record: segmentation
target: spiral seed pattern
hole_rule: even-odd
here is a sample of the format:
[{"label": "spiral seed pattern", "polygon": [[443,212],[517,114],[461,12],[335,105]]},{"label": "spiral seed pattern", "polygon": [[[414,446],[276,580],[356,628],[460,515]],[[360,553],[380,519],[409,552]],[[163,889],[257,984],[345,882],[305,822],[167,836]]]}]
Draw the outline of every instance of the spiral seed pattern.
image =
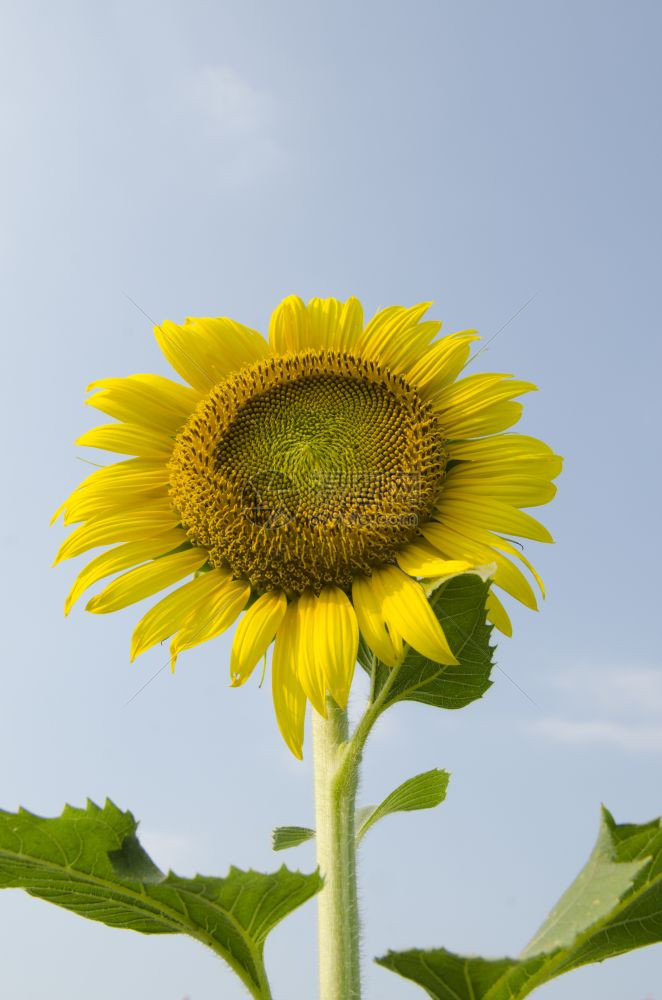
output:
[{"label": "spiral seed pattern", "polygon": [[170,498],[193,542],[208,548],[212,565],[229,565],[236,575],[244,574],[256,589],[282,588],[289,593],[300,593],[309,586],[317,591],[328,582],[347,588],[353,575],[394,561],[395,551],[414,536],[439,495],[445,472],[444,436],[431,409],[403,378],[374,362],[333,351],[310,351],[260,360],[216,386],[198,406],[177,438],[170,464]]}]

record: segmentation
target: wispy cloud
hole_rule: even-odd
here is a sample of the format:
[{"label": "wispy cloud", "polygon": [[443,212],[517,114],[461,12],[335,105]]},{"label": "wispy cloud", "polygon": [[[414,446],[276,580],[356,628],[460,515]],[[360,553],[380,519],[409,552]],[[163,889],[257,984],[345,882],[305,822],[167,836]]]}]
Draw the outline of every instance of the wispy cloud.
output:
[{"label": "wispy cloud", "polygon": [[662,727],[648,724],[644,725],[604,721],[584,721],[553,718],[547,718],[532,724],[534,731],[547,738],[561,743],[578,744],[608,745],[634,751],[662,751]]},{"label": "wispy cloud", "polygon": [[253,135],[266,127],[273,116],[274,103],[271,97],[253,87],[233,69],[223,66],[209,66],[201,69],[191,78],[189,85],[189,93],[192,100],[199,110],[210,118],[222,132],[236,136]]},{"label": "wispy cloud", "polygon": [[573,669],[554,674],[552,685],[562,698],[562,709],[558,703],[554,714],[530,724],[529,729],[542,738],[568,744],[599,745],[643,752],[662,752],[662,666],[646,663],[617,663],[601,664],[579,663]]},{"label": "wispy cloud", "polygon": [[658,715],[662,713],[662,665],[642,664],[611,664],[579,664],[577,668],[556,675],[555,682],[558,688],[585,703],[592,703],[605,711],[630,712]]},{"label": "wispy cloud", "polygon": [[[250,180],[284,162],[287,157],[278,138],[280,111],[278,103],[272,95],[255,86],[232,68],[223,65],[201,67],[185,82],[184,97],[189,111],[202,127],[206,143],[211,145],[215,159],[209,166],[224,178],[235,181]],[[200,155],[209,155],[208,149],[200,151]],[[189,149],[189,155],[195,156],[194,151]]]}]

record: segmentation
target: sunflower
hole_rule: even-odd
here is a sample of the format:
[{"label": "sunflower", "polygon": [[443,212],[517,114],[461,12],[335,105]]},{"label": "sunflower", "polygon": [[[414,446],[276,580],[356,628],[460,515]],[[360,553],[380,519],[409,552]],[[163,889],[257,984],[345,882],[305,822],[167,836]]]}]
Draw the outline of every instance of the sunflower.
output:
[{"label": "sunflower", "polygon": [[[268,338],[229,318],[190,318],[182,325],[166,322],[154,332],[161,350],[183,382],[148,374],[94,381],[87,403],[115,420],[85,433],[76,443],[132,457],[95,470],[60,507],[65,524],[78,524],[61,546],[56,562],[105,546],[80,572],[64,604],[66,614],[86,589],[106,577],[114,577],[85,607],[96,614],[115,611],[176,585],[141,618],[132,634],[131,659],[169,637],[172,667],[181,652],[222,633],[244,612],[235,632],[230,665],[232,685],[244,684],[273,641],[272,680],[275,715],[286,744],[301,758],[306,703],[325,716],[327,694],[345,708],[356,662],[359,634],[382,662],[393,667],[403,661],[406,644],[442,665],[456,662],[426,596],[427,582],[493,563],[493,585],[534,610],[537,596],[519,563],[542,585],[537,573],[508,536],[551,542],[547,528],[522,509],[551,501],[561,461],[541,440],[506,432],[522,415],[518,397],[536,387],[503,374],[473,374],[459,379],[477,335],[471,330],[437,338],[442,324],[424,318],[430,304],[383,309],[365,325],[358,300],[288,298],[272,313]],[[509,616],[493,589],[488,600],[488,616],[499,629],[510,635]]]}]

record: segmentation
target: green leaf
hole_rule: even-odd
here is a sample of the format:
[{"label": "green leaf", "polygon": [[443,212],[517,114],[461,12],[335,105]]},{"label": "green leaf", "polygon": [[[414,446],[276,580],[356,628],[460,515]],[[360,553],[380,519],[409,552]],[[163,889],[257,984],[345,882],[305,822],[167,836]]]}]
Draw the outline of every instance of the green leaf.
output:
[{"label": "green leaf", "polygon": [[[491,627],[486,623],[485,604],[489,589],[489,580],[484,580],[478,575],[466,574],[452,579],[435,590],[430,597],[430,602],[443,628],[452,651],[460,663],[455,666],[440,665],[410,649],[384,702],[384,708],[400,700],[412,700],[440,708],[459,709],[482,697],[491,685],[490,677],[493,649],[490,645]],[[393,670],[376,661],[375,668],[375,694],[378,695]],[[372,656],[365,646],[360,646],[359,661],[369,674],[373,668]]]},{"label": "green leaf", "polygon": [[[390,952],[376,960],[378,964],[421,986],[433,1000],[483,1000],[493,985],[506,978],[518,964],[516,959],[487,960],[475,957],[463,957],[441,949],[419,950],[414,949],[403,952]],[[523,994],[518,993],[504,994],[513,1000]]]},{"label": "green leaf", "polygon": [[445,770],[433,769],[405,781],[386,797],[380,805],[364,807],[357,811],[356,823],[357,829],[356,838],[358,843],[370,828],[385,816],[397,812],[413,811],[433,808],[440,804],[445,798],[450,776]]},{"label": "green leaf", "polygon": [[20,809],[16,814],[0,811],[0,888],[22,888],[32,895],[111,926],[131,929],[147,934],[184,933],[194,937],[225,959],[257,1000],[271,1000],[263,961],[265,937],[284,916],[318,892],[323,884],[318,873],[307,875],[282,868],[271,875],[231,868],[226,878],[203,877],[181,878],[172,873],[164,875],[149,858],[136,837],[137,824],[130,812],[122,812],[109,801],[102,809],[89,801],[85,811],[67,806],[60,817],[47,820]]},{"label": "green leaf", "polygon": [[632,885],[638,872],[649,863],[647,858],[629,861],[616,858],[613,846],[613,819],[604,813],[597,842],[587,864],[553,909],[539,930],[523,951],[520,957],[524,958],[558,949],[571,947],[578,935],[604,917],[609,915]]},{"label": "green leaf", "polygon": [[279,851],[295,847],[315,837],[315,830],[307,827],[291,826],[285,826],[274,829],[272,836],[272,847],[274,851]]},{"label": "green leaf", "polygon": [[[399,786],[378,806],[371,805],[359,808],[356,812],[356,839],[358,843],[369,829],[382,818],[392,813],[428,809],[439,805],[445,798],[450,775],[445,771],[434,769],[409,779]],[[272,836],[272,846],[274,851],[289,849],[315,838],[316,832],[313,828],[294,826],[285,826],[274,829]]]},{"label": "green leaf", "polygon": [[518,959],[510,958],[492,960],[456,955],[443,949],[391,952],[377,960],[379,964],[417,983],[435,1000],[521,1000],[538,987],[564,973],[662,940],[662,820],[658,819],[643,825],[616,824],[608,811],[603,809],[601,829],[595,848],[587,864]]}]

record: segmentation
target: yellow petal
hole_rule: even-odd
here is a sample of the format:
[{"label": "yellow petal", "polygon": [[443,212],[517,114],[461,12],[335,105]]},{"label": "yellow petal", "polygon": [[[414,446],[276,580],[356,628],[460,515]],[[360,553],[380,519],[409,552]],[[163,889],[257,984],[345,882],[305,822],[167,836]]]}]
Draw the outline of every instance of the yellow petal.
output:
[{"label": "yellow petal", "polygon": [[146,541],[130,542],[116,547],[100,554],[84,567],[77,577],[65,601],[65,615],[68,615],[74,604],[85,590],[101,579],[160,556],[183,544],[188,539],[183,529],[178,528]]},{"label": "yellow petal", "polygon": [[307,306],[299,296],[288,296],[273,312],[270,323],[269,340],[273,353],[301,352],[307,350],[331,349],[342,351],[351,350],[362,331],[363,311],[360,302],[353,297],[344,302],[334,298],[315,298],[310,300]]},{"label": "yellow petal", "polygon": [[435,662],[450,665],[458,662],[450,649],[442,628],[420,584],[395,567],[386,567],[377,571],[372,575],[379,577],[384,590],[387,596],[384,607],[384,612],[387,623],[392,624],[405,641],[424,656]]},{"label": "yellow petal", "polygon": [[224,371],[219,373],[209,352],[205,337],[197,336],[194,330],[167,321],[154,328],[154,335],[163,354],[176,372],[195,389],[202,394],[207,394],[217,382],[221,381],[227,375]]},{"label": "yellow petal", "polygon": [[501,532],[551,544],[554,540],[548,530],[537,520],[525,512],[495,499],[475,497],[467,491],[447,497],[445,490],[435,508],[441,521],[453,527],[461,527],[465,532],[475,526],[495,532]]},{"label": "yellow petal", "polygon": [[518,507],[535,507],[550,501],[556,492],[556,488],[551,482],[561,471],[562,461],[557,455],[541,458],[519,458],[501,462],[467,461],[460,460],[449,469],[444,482],[444,496],[470,491],[474,496],[489,496]]},{"label": "yellow petal", "polygon": [[272,314],[269,326],[269,342],[272,352],[278,354],[303,351],[311,346],[309,318],[305,303],[300,297],[292,295],[284,299]]},{"label": "yellow petal", "polygon": [[516,433],[509,433],[496,435],[478,440],[453,442],[452,447],[453,458],[474,461],[499,462],[507,460],[515,460],[535,458],[556,457],[550,447],[545,443],[533,437]]},{"label": "yellow petal", "polygon": [[506,430],[518,422],[523,412],[523,403],[507,401],[493,404],[478,412],[464,417],[459,410],[451,417],[446,413],[441,415],[444,427],[453,438],[470,438],[499,433]]},{"label": "yellow petal", "polygon": [[407,374],[407,380],[418,389],[426,399],[433,398],[444,388],[455,380],[468,361],[472,342],[480,339],[476,331],[464,331],[441,338],[431,345],[421,356]]},{"label": "yellow petal", "polygon": [[487,616],[488,620],[494,624],[496,628],[508,637],[512,636],[512,625],[509,617],[503,605],[491,588],[486,603]]},{"label": "yellow petal", "polygon": [[166,462],[162,459],[148,459],[134,458],[98,469],[79,484],[54,514],[51,524],[64,512],[64,524],[85,520],[93,516],[103,516],[103,510],[110,516],[116,510],[127,506],[144,505],[147,496],[165,495],[168,486],[169,474]]},{"label": "yellow petal", "polygon": [[393,667],[399,665],[404,657],[404,649],[401,636],[389,629],[386,624],[384,609],[385,595],[374,573],[372,577],[357,575],[354,579],[352,587],[352,600],[361,633],[370,648],[384,664]]},{"label": "yellow petal", "polygon": [[143,374],[122,378],[109,378],[96,381],[89,386],[88,390],[97,390],[93,396],[86,403],[119,420],[153,427],[169,433],[175,433],[185,423],[201,397],[197,391],[160,376]]},{"label": "yellow petal", "polygon": [[203,573],[164,597],[145,614],[135,627],[131,643],[131,662],[143,652],[177,632],[183,626],[190,615],[201,609],[221,591],[226,589],[233,582],[230,571],[213,569],[208,572]]},{"label": "yellow petal", "polygon": [[227,317],[187,317],[184,329],[188,336],[193,336],[201,341],[211,360],[213,372],[219,381],[236,371],[265,357],[269,351],[268,343],[259,332]]},{"label": "yellow petal", "polygon": [[265,356],[268,350],[268,345],[258,332],[226,317],[188,317],[183,327],[167,321],[155,329],[155,336],[162,351],[172,366],[189,384],[202,393],[207,394],[214,385],[224,380],[233,372]]},{"label": "yellow petal", "polygon": [[85,433],[75,441],[77,445],[92,447],[128,455],[133,455],[145,458],[163,458],[167,460],[171,454],[174,442],[172,436],[165,432],[136,424],[118,423],[98,426]]},{"label": "yellow petal", "polygon": [[341,322],[341,317],[343,309],[343,303],[333,298],[315,298],[310,300],[307,307],[308,323],[308,346],[312,348],[338,350],[342,339]]},{"label": "yellow petal", "polygon": [[498,484],[524,484],[528,494],[536,482],[546,487],[562,470],[562,458],[556,455],[542,442],[516,434],[505,434],[473,441],[453,441],[447,445],[450,460],[454,463],[448,472],[445,485],[470,484],[490,489]]},{"label": "yellow petal", "polygon": [[339,588],[330,585],[324,587],[315,601],[312,619],[313,629],[309,637],[309,650],[312,642],[312,653],[320,667],[327,688],[340,708],[346,708],[358,653],[359,633],[356,615],[348,597]]},{"label": "yellow petal", "polygon": [[498,565],[494,577],[495,583],[522,603],[533,610],[537,610],[537,602],[531,586],[519,569],[499,552],[496,548],[505,548],[506,542],[478,528],[461,531],[448,525],[430,521],[423,525],[421,529],[424,537],[443,553],[451,558],[464,558],[486,564],[494,561]]},{"label": "yellow petal", "polygon": [[540,588],[540,592],[543,597],[545,596],[545,585],[542,580],[538,571],[529,561],[521,550],[516,548],[499,535],[497,535],[492,543],[495,549],[497,549],[501,552],[505,552],[509,555],[520,561],[527,569]]},{"label": "yellow petal", "polygon": [[263,594],[247,609],[237,627],[233,642],[230,662],[231,686],[239,686],[247,680],[273,640],[286,612],[287,602],[284,592],[280,590],[273,590]]},{"label": "yellow petal", "polygon": [[226,586],[214,592],[208,600],[191,613],[173,639],[170,645],[171,669],[174,673],[177,656],[183,651],[216,637],[232,625],[245,606],[250,594],[250,584],[244,579],[229,581]]},{"label": "yellow petal", "polygon": [[[507,477],[519,475],[545,482],[555,479],[562,472],[563,458],[554,454],[535,456],[518,455],[513,453],[498,458],[494,455],[488,460],[483,459],[469,460],[460,458],[457,465],[450,470],[459,477],[469,479]],[[456,443],[450,443],[448,446],[449,456],[456,461]]]},{"label": "yellow petal", "polygon": [[399,334],[420,322],[433,303],[428,301],[411,307],[395,306],[389,306],[377,312],[366,326],[360,341],[362,347],[372,344],[377,345],[388,340],[391,336]]},{"label": "yellow petal", "polygon": [[474,575],[484,582],[493,580],[497,568],[496,562],[493,558],[489,564],[472,564],[468,570],[463,570],[461,574],[455,573],[449,573],[429,578],[421,579],[420,583],[426,597],[430,599],[440,587],[454,577],[465,574]]},{"label": "yellow petal", "polygon": [[318,348],[336,348],[336,340],[342,306],[341,302],[334,298],[312,298],[307,306],[310,346]]},{"label": "yellow petal", "polygon": [[452,468],[444,485],[443,496],[444,502],[451,499],[461,504],[468,499],[487,498],[498,501],[503,504],[518,507],[527,507],[544,505],[552,500],[558,491],[554,484],[531,477],[519,476],[501,477],[497,476],[487,477],[450,476],[460,467]]},{"label": "yellow petal", "polygon": [[207,550],[198,546],[167,555],[129,571],[113,581],[102,591],[88,602],[85,610],[95,613],[109,613],[128,606],[156,593],[175,583],[199,569],[207,562],[208,554]]},{"label": "yellow petal", "polygon": [[172,509],[167,498],[163,498],[134,508],[128,512],[92,520],[75,529],[62,544],[54,561],[54,565],[65,559],[72,558],[92,548],[121,542],[140,541],[153,538],[177,527],[179,523],[179,517]]},{"label": "yellow petal", "polygon": [[513,407],[522,406],[511,402],[513,398],[536,389],[536,385],[499,374],[486,374],[469,376],[445,388],[435,397],[433,405],[449,438],[459,438],[472,437],[488,433],[495,433],[511,424],[502,425],[504,420],[510,420],[517,411]]},{"label": "yellow petal", "polygon": [[67,503],[65,510],[63,522],[65,526],[82,522],[128,514],[137,507],[143,507],[149,501],[157,501],[168,496],[166,484],[158,489],[139,491],[134,493],[126,489],[114,491],[106,489],[102,491],[92,490],[83,491],[74,499]]},{"label": "yellow petal", "polygon": [[494,549],[504,552],[520,561],[529,571],[534,578],[540,590],[542,596],[545,597],[545,589],[543,581],[535,568],[525,556],[522,551],[506,540],[497,535],[492,535],[491,533],[487,533],[490,537],[491,543]]},{"label": "yellow petal", "polygon": [[423,303],[409,308],[395,306],[382,310],[374,316],[358,339],[356,346],[356,352],[363,357],[376,360],[393,369],[407,371],[428,348],[431,341],[441,327],[441,323],[435,321],[419,322],[432,303]]},{"label": "yellow petal", "polygon": [[423,539],[412,542],[402,548],[396,555],[396,559],[401,569],[411,577],[433,577],[459,574],[470,569],[472,565],[468,560],[447,560],[431,545]]},{"label": "yellow petal", "polygon": [[299,680],[304,692],[316,711],[325,718],[327,717],[326,700],[326,678],[321,659],[316,656],[314,647],[316,622],[315,614],[316,606],[316,598],[311,590],[305,590],[298,599],[296,627],[291,628],[297,637],[292,639],[292,652],[296,659]]},{"label": "yellow petal", "polygon": [[536,597],[528,581],[517,567],[509,560],[495,550],[493,558],[497,565],[497,570],[494,576],[494,582],[513,597],[532,610],[538,610]]},{"label": "yellow petal", "polygon": [[139,492],[154,489],[168,482],[168,471],[167,462],[162,458],[140,458],[136,457],[122,460],[108,465],[99,467],[78,484],[71,496],[89,491],[114,493],[118,491]]},{"label": "yellow petal", "polygon": [[277,723],[284,740],[295,757],[302,759],[306,697],[298,677],[297,665],[298,639],[298,618],[297,599],[288,606],[276,636],[272,661],[272,686],[274,707]]},{"label": "yellow petal", "polygon": [[75,495],[90,489],[108,489],[111,493],[122,488],[133,490],[146,488],[151,489],[163,483],[168,481],[167,465],[162,459],[130,458],[105,466],[99,467],[78,484],[71,496]]},{"label": "yellow petal", "polygon": [[358,299],[351,297],[343,304],[333,345],[339,351],[351,351],[363,330],[363,308]]},{"label": "yellow petal", "polygon": [[125,377],[112,377],[97,379],[88,385],[87,391],[104,390],[115,393],[119,396],[137,396],[146,401],[151,401],[160,407],[184,416],[189,415],[200,399],[200,393],[190,387],[163,376],[150,373],[139,373]]},{"label": "yellow petal", "polygon": [[64,500],[58,507],[52,515],[49,523],[51,526],[56,523],[60,516],[66,512],[67,504],[68,501]]},{"label": "yellow petal", "polygon": [[448,386],[437,396],[436,407],[439,411],[461,409],[463,413],[475,411],[500,400],[511,398],[518,393],[517,389],[536,389],[532,384],[513,379],[512,375],[505,373],[481,373],[468,376]]}]

